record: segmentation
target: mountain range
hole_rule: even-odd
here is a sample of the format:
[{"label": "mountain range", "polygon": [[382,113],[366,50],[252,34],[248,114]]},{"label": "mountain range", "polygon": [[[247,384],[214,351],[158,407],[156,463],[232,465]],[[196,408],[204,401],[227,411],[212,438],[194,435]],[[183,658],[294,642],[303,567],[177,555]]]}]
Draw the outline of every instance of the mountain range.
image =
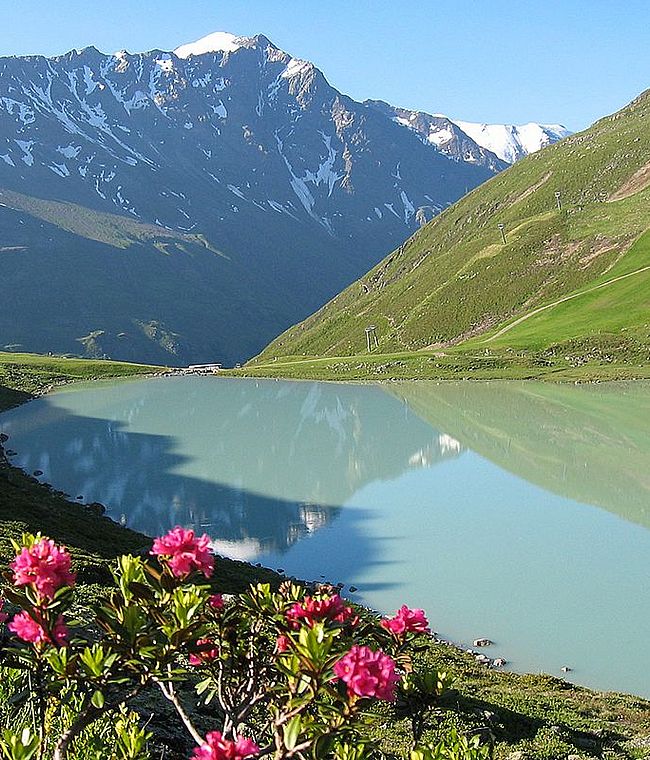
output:
[{"label": "mountain range", "polygon": [[532,122],[522,125],[494,124],[481,124],[451,119],[441,114],[432,115],[424,112],[395,107],[382,101],[366,100],[365,104],[377,109],[401,125],[415,132],[427,144],[435,146],[439,151],[455,160],[488,166],[495,171],[500,171],[516,161],[566,137],[573,133],[560,124],[545,125]]},{"label": "mountain range", "polygon": [[266,349],[259,361],[283,357],[352,357],[367,353],[366,327],[373,326],[378,355],[420,352],[422,362],[452,364],[464,355],[471,367],[503,370],[525,356],[529,372],[536,367],[577,367],[591,362],[614,370],[619,363],[635,370],[650,361],[650,240],[648,206],[650,195],[650,89],[619,111],[598,121],[593,126],[527,157],[480,186],[428,223],[377,265],[312,316],[287,331]]},{"label": "mountain range", "polygon": [[[253,355],[277,334],[316,309],[377,262],[422,225],[538,143],[519,140],[517,149],[479,130],[474,136],[447,118],[395,108],[379,101],[357,102],[335,90],[313,64],[284,53],[262,35],[249,38],[217,33],[172,51],[104,54],[92,47],[53,58],[38,56],[0,58],[0,277],[4,285],[0,325],[0,349],[61,352],[172,364],[214,361],[232,363]],[[562,130],[539,127],[539,144],[561,138]]]}]

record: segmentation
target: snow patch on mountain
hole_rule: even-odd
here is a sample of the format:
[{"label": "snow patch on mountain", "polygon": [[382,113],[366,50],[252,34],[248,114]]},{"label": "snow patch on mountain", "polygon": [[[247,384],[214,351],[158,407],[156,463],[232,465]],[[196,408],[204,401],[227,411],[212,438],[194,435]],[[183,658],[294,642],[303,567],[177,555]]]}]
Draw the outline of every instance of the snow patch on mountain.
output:
[{"label": "snow patch on mountain", "polygon": [[193,42],[185,44],[180,46],[174,50],[174,54],[179,58],[186,59],[192,56],[202,55],[208,53],[223,52],[232,53],[239,49],[247,38],[238,37],[232,34],[225,32],[215,32]]},{"label": "snow patch on mountain", "polygon": [[210,106],[214,114],[216,114],[219,118],[223,119],[227,118],[227,110],[222,100],[218,100],[220,101],[215,105]]},{"label": "snow patch on mountain", "polygon": [[49,166],[50,170],[62,177],[68,177],[70,174],[69,170],[65,163],[61,164],[54,163]]},{"label": "snow patch on mountain", "polygon": [[452,140],[454,136],[451,130],[447,128],[443,128],[436,131],[433,126],[427,138],[427,141],[437,146],[441,146],[447,143]]},{"label": "snow patch on mountain", "polygon": [[28,125],[35,121],[35,116],[34,112],[30,107],[23,103],[7,97],[2,97],[0,100],[0,104],[2,105],[9,115],[13,115],[16,110],[18,117],[23,124]]},{"label": "snow patch on mountain", "polygon": [[491,172],[501,171],[507,165],[494,154],[481,146],[444,115],[433,115],[423,112],[393,106],[383,101],[368,100],[363,104],[390,118],[393,122],[414,133],[420,141],[442,155],[458,163],[468,163],[487,167]]},{"label": "snow patch on mountain", "polygon": [[456,120],[452,120],[457,126],[478,144],[494,153],[503,160],[512,163],[525,156],[535,152],[572,134],[564,126],[557,124],[546,125],[531,122],[523,125],[484,124]]},{"label": "snow patch on mountain", "polygon": [[296,76],[307,69],[312,65],[307,61],[295,58],[291,58],[285,69],[281,75],[282,78],[290,78]]},{"label": "snow patch on mountain", "polygon": [[66,146],[58,146],[56,150],[70,160],[77,157],[82,149],[81,146],[68,145]]},{"label": "snow patch on mountain", "polygon": [[171,73],[173,70],[173,61],[170,54],[164,53],[159,59],[155,60],[155,64],[165,73]]},{"label": "snow patch on mountain", "polygon": [[405,224],[408,224],[409,220],[415,213],[415,208],[404,190],[400,190],[400,196],[401,200],[404,207],[404,220]]},{"label": "snow patch on mountain", "polygon": [[13,141],[16,143],[23,153],[22,159],[24,163],[28,166],[32,166],[34,163],[34,158],[31,151],[34,145],[34,141],[25,141],[17,139]]}]

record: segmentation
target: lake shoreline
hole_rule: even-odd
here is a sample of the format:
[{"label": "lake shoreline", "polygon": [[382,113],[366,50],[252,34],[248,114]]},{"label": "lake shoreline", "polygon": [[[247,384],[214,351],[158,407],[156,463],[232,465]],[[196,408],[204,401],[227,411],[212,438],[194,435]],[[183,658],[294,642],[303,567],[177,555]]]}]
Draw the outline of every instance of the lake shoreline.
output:
[{"label": "lake shoreline", "polygon": [[[515,714],[522,714],[514,720],[528,726],[531,719],[540,720],[540,725],[581,725],[581,739],[573,736],[566,746],[577,751],[586,751],[586,756],[597,754],[615,739],[603,739],[604,734],[613,736],[614,725],[603,734],[603,726],[609,725],[614,712],[624,713],[627,724],[626,734],[628,742],[645,741],[650,735],[650,701],[620,692],[600,692],[573,684],[561,678],[545,675],[523,674],[486,667],[456,644],[437,642],[431,655],[436,666],[452,670],[457,676],[456,695],[481,694],[481,703],[489,706],[488,713],[497,715],[506,727],[505,733],[493,725],[495,718],[485,719],[485,729],[498,732],[509,748],[518,747],[522,729],[509,724]],[[106,546],[108,542],[112,554],[142,549],[143,534],[137,534],[79,504],[77,500],[64,500],[48,487],[9,462],[5,466],[15,481],[16,490],[33,502],[30,527],[35,530],[41,525],[41,519],[56,517],[50,504],[43,510],[37,507],[39,500],[52,499],[58,504],[58,508],[69,512],[73,522],[82,520],[86,526],[87,543],[81,546],[82,555],[78,561],[90,567],[80,574],[82,582],[103,583],[110,558]],[[242,562],[228,563],[226,588],[233,591],[265,574],[264,580],[283,580],[277,573]],[[17,517],[16,508],[0,510],[0,523],[4,529]],[[97,560],[88,562],[85,556],[94,550],[101,556],[101,573],[97,572]],[[581,711],[585,702],[593,705],[593,714],[587,719]],[[101,546],[92,546],[107,530],[111,538]],[[548,756],[529,746],[529,758]],[[20,400],[20,404],[46,394],[41,391]],[[543,731],[538,740],[545,745],[549,738]],[[76,380],[53,383],[51,390]],[[469,723],[474,726],[477,719],[474,715]],[[44,532],[53,532],[46,523]],[[14,535],[19,536],[19,529],[14,529]],[[505,758],[508,754],[496,754]],[[4,445],[10,449],[8,440]],[[0,482],[4,476],[0,471]],[[616,739],[617,748],[621,740]]]},{"label": "lake shoreline", "polygon": [[[62,497],[69,505],[74,505],[86,511],[89,516],[101,518],[97,527],[105,527],[106,521],[110,521],[115,527],[125,531],[134,532],[142,537],[142,551],[136,552],[141,555],[153,542],[155,537],[128,528],[106,514],[107,506],[100,502],[86,502],[58,490],[50,483],[39,479],[41,474],[31,473],[11,462],[14,453],[10,446],[5,445],[12,439],[0,432],[0,471],[9,469],[20,474],[35,486],[43,487],[52,494]],[[307,590],[315,591],[320,587],[333,589],[342,594],[346,585],[354,595],[355,585],[325,580],[318,581],[298,578],[259,564],[231,558],[225,555],[215,554],[219,561],[241,562],[250,568],[251,575],[258,574],[276,578],[277,585],[287,580],[302,584]],[[452,648],[458,652],[467,654],[475,658],[478,663],[487,667],[501,668],[508,664],[507,660],[501,656],[490,657],[483,653],[495,643],[484,637],[476,638],[472,647],[462,643],[438,636],[437,632],[432,631],[431,638],[436,644]],[[383,613],[365,604],[359,605],[380,618]],[[518,674],[525,675],[525,671]]]},{"label": "lake shoreline", "polygon": [[[464,630],[459,630],[453,624],[454,617],[447,614],[447,623],[443,627],[449,626],[446,638],[450,639],[450,641],[458,645],[461,650],[472,649],[472,642],[475,638],[487,635],[499,639],[503,639],[501,645],[503,649],[498,651],[499,655],[503,654],[510,660],[519,661],[519,672],[537,672],[537,667],[543,668],[546,672],[559,674],[559,670],[563,669],[559,666],[565,667],[576,668],[576,672],[584,671],[588,675],[589,671],[588,658],[582,656],[579,651],[573,653],[573,656],[567,656],[568,653],[558,661],[553,662],[553,658],[549,656],[548,645],[546,648],[546,656],[540,659],[535,653],[535,649],[530,650],[530,656],[526,656],[525,652],[525,648],[517,643],[522,640],[516,635],[521,625],[509,626],[499,626],[498,621],[491,621],[494,625],[494,630],[489,620],[476,619],[476,616],[471,614],[471,609],[468,619],[471,625],[466,626]],[[469,447],[469,450],[476,448],[477,441],[474,434],[472,434],[471,430],[453,429],[453,424],[451,419],[446,420],[433,418],[428,420],[427,415],[426,403],[423,408],[420,402],[427,399],[420,399],[421,393],[430,393],[427,389],[427,385],[418,383],[408,383],[405,385],[397,382],[393,387],[392,383],[389,389],[385,387],[385,392],[394,397],[398,403],[406,403],[406,408],[415,413],[415,417],[421,419],[427,426],[427,431],[429,425],[435,430],[444,430],[450,432],[454,438],[444,437],[452,441],[459,447],[459,452],[461,446],[465,448]],[[294,566],[290,571],[291,574],[298,574],[300,578],[309,580],[317,578],[319,572],[326,573],[326,577],[345,580],[347,584],[352,584],[352,594],[357,590],[354,588],[355,582],[355,576],[359,569],[351,568],[344,564],[340,567],[334,563],[320,569],[315,568],[319,566],[312,563],[303,563],[301,567],[299,562],[297,567],[294,560]],[[98,504],[97,500],[102,501],[102,492],[98,491],[87,493],[81,480],[79,483],[61,481],[59,477],[59,484],[57,487],[62,487],[66,490],[70,491],[72,495],[64,495],[68,502],[79,505],[82,501],[82,496],[74,496],[77,494],[84,494],[85,500],[93,502],[91,506],[95,511],[99,510],[100,514],[105,511],[104,507]],[[463,390],[463,384],[457,383],[452,384],[458,389],[452,391],[447,384],[440,384],[434,383],[433,385],[429,384],[431,392],[434,396],[434,400],[437,400],[438,395],[442,393],[441,400],[445,398],[451,393],[451,398],[452,406],[461,403],[469,404],[470,398],[474,397],[475,393],[471,392],[468,398]],[[402,444],[406,441],[405,437],[407,429],[400,420],[400,413],[388,410],[393,410],[393,406],[386,406],[384,412],[388,415],[385,419],[383,424],[387,424],[388,420],[393,420],[398,426],[397,430],[393,431],[397,434],[398,429],[403,439]],[[374,598],[372,596],[364,602],[372,607],[383,609],[388,612],[389,606],[392,610],[392,605],[398,605],[402,602],[394,596],[389,599]],[[204,415],[211,403],[216,403],[216,398],[223,398],[222,403],[230,404],[233,400],[233,395],[237,396],[239,391],[235,390],[235,385],[231,385],[232,390],[217,391],[214,402],[207,401],[208,397],[213,398],[209,393],[204,402],[209,406],[205,408],[201,407]],[[489,405],[493,406],[492,402],[496,400],[495,395],[500,398],[504,391],[500,390],[498,386],[492,388],[492,383],[497,381],[493,381],[479,384],[486,390],[480,392],[481,397],[487,394],[488,398],[492,400]],[[168,403],[172,403],[172,395],[169,391],[161,390],[161,385],[155,384],[152,388],[158,387],[158,390],[150,390],[153,394],[152,398],[158,399],[156,405]],[[505,387],[509,387],[513,389],[508,391],[503,400],[510,399],[510,401],[506,401],[506,406],[515,402],[520,394],[519,389],[523,388],[527,385],[520,381],[511,386],[508,382]],[[423,597],[417,586],[411,591],[415,596],[409,601],[415,602],[415,606],[429,607],[435,602],[425,594]],[[206,391],[213,384],[208,381],[196,378],[189,381],[192,388],[197,388],[198,397],[203,396],[202,390]],[[136,523],[137,528],[141,531],[142,535],[146,535],[153,536],[152,531],[160,530],[161,526],[150,524],[146,519],[145,522]],[[26,477],[32,477],[32,474],[42,478],[43,474],[39,469],[30,475],[30,470],[35,469],[38,465],[38,456],[30,466],[23,458],[23,465],[26,469],[25,473]],[[270,569],[276,566],[280,567],[284,565],[284,561],[280,555],[275,556],[266,557],[266,563]],[[271,384],[277,381],[268,379],[264,383],[266,389],[262,398],[273,397],[276,392],[273,388]],[[495,660],[499,662],[504,658],[496,655],[492,657],[488,658],[483,655],[483,651],[479,652],[470,652],[474,656],[478,656],[480,659],[488,664]],[[425,445],[426,441],[421,430],[416,427],[418,433],[416,438],[407,437],[409,441],[418,441],[417,446]],[[228,544],[229,538],[224,538],[225,543],[221,545],[217,542],[217,552],[223,554],[228,555]],[[143,379],[160,380],[160,381],[169,379],[165,372],[165,378],[161,377],[161,373],[155,373],[143,376]],[[260,556],[258,551],[258,557],[248,558],[244,555],[241,555],[235,550],[235,556],[242,556],[242,560],[248,561],[252,564],[256,559],[260,558],[264,563],[264,555]],[[325,501],[332,505],[338,505],[344,503],[338,501],[338,496],[331,494]],[[345,384],[351,391],[345,391],[345,396],[342,398],[352,398],[357,399],[357,393],[351,390],[350,384]],[[514,450],[526,452],[526,448],[523,442],[515,443]],[[582,500],[578,497],[578,501],[586,501],[586,503],[592,503],[595,505],[598,501],[593,501],[590,497],[583,494]],[[534,472],[527,475],[527,480],[535,481],[540,474]],[[197,492],[203,495],[197,498],[203,498],[205,504],[211,503],[206,492]],[[490,451],[483,448],[483,451],[479,444],[479,449],[484,457],[491,458]],[[111,461],[119,461],[120,453],[116,450],[112,455]],[[99,469],[97,474],[101,475],[102,460],[97,460],[94,466]],[[566,391],[572,399],[577,392],[581,397],[583,392],[571,390]],[[35,412],[30,415],[35,418],[29,423],[30,429],[35,423],[39,413]],[[524,400],[528,408],[534,402],[527,394]],[[223,474],[216,479],[224,483],[230,482],[230,477],[226,476],[224,480]],[[167,449],[164,447],[158,451],[158,457],[165,457]],[[497,418],[489,423],[490,429],[499,423]],[[310,458],[305,464],[308,468],[314,464]],[[610,678],[609,682],[610,688],[616,683],[616,680]],[[588,397],[592,397],[595,390],[593,392],[584,390],[584,393],[588,393]],[[291,416],[294,414],[290,411],[291,407],[287,407],[285,411]],[[399,574],[392,579],[395,582],[399,581],[401,576]],[[258,383],[255,379],[252,385],[246,387],[254,388]],[[59,452],[59,460],[63,456],[64,460],[68,456]],[[504,466],[504,462],[499,462],[499,466],[508,468],[506,463]],[[298,484],[297,483],[289,490],[296,493],[295,488]],[[255,491],[255,486],[251,484],[243,488],[253,488]],[[183,524],[183,517],[174,517],[178,520]],[[267,419],[268,424],[273,425],[272,418]],[[54,444],[53,452],[59,448],[58,444]],[[271,555],[277,554],[277,550],[271,549]],[[131,397],[133,393],[127,390],[127,397]],[[298,396],[302,398],[305,392],[298,392]],[[185,382],[176,374],[178,381],[182,383]],[[113,517],[117,519],[119,517],[118,513],[113,513]],[[367,431],[367,435],[372,433],[371,432],[375,428],[371,428]],[[534,452],[529,452],[533,460],[535,459]],[[471,572],[466,582],[471,583]],[[206,514],[205,518],[208,522],[212,519]],[[70,399],[68,403],[74,405],[74,399]],[[513,650],[510,654],[513,656],[508,657],[508,653],[511,648]],[[196,435],[200,435],[202,428],[198,431],[196,431]],[[517,434],[512,431],[505,436]],[[11,446],[11,440],[7,448],[10,452]],[[413,390],[416,387],[421,387],[420,391]],[[237,458],[233,466],[237,469]],[[336,398],[338,398],[338,391],[334,391]],[[363,402],[361,409],[365,409],[365,402]],[[514,612],[519,608],[516,606],[512,608]],[[540,389],[532,392],[536,394],[540,392]],[[135,390],[135,395],[139,397],[139,392]],[[62,464],[60,460],[58,466],[60,470]],[[539,485],[544,488],[543,480]],[[409,432],[407,436],[412,436],[413,432]],[[359,400],[366,398],[363,394]],[[459,614],[463,615],[463,609],[461,609]],[[599,658],[603,653],[598,651]],[[458,394],[461,394],[462,398],[458,399]],[[5,428],[8,433],[11,428]],[[542,455],[542,458],[546,461],[547,458]],[[566,464],[564,475],[566,479]],[[569,438],[574,439],[574,436],[570,435]],[[96,386],[98,387],[101,385],[101,381]],[[443,391],[442,388],[447,388],[447,391]],[[370,398],[375,398],[374,393]],[[517,470],[512,471],[517,475]],[[176,429],[176,435],[180,430]],[[126,461],[122,464],[126,467]],[[301,486],[305,485],[301,480]],[[215,538],[219,541],[219,535]],[[404,584],[404,578],[400,580]],[[290,498],[288,496],[279,498]],[[446,456],[443,454],[443,461]],[[466,644],[459,644],[464,641]],[[228,379],[230,383],[233,379]],[[127,387],[131,383],[126,383]],[[493,389],[488,391],[488,387]],[[67,402],[63,402],[65,407]],[[169,435],[170,431],[165,431]],[[503,438],[503,434],[501,434],[500,438]],[[293,482],[290,477],[289,482]],[[337,489],[334,493],[339,493]],[[563,495],[559,491],[559,496]],[[186,519],[196,519],[194,517]],[[403,588],[408,589],[408,585]],[[522,658],[522,648],[524,655]],[[381,397],[385,396],[382,392]],[[357,405],[358,401],[353,402]],[[405,459],[404,466],[407,464]],[[49,468],[44,467],[45,471]],[[166,386],[165,382],[162,387]],[[359,488],[358,482],[356,487]],[[531,666],[535,667],[534,671]],[[270,386],[266,386],[267,382]],[[442,406],[446,406],[443,402]],[[510,632],[510,636],[506,635]],[[576,662],[572,662],[575,658]],[[601,660],[593,660],[597,662]],[[437,387],[441,390],[436,390]],[[223,396],[224,392],[227,395]],[[139,501],[134,502],[139,504]],[[337,578],[337,573],[340,576]],[[516,615],[513,619],[516,620]],[[326,448],[325,451],[330,450]],[[323,578],[322,574],[320,577]]]},{"label": "lake shoreline", "polygon": [[426,365],[429,360],[413,355],[403,362],[382,361],[382,357],[341,357],[337,359],[321,359],[273,364],[250,364],[240,368],[222,369],[218,374],[223,377],[301,381],[369,383],[420,382],[469,382],[473,383],[516,380],[560,384],[597,384],[607,382],[636,382],[650,379],[650,365],[637,366],[587,365],[575,367],[534,368],[530,366],[512,366],[508,368],[491,369],[483,367],[480,362],[473,366],[442,366],[435,368]]}]

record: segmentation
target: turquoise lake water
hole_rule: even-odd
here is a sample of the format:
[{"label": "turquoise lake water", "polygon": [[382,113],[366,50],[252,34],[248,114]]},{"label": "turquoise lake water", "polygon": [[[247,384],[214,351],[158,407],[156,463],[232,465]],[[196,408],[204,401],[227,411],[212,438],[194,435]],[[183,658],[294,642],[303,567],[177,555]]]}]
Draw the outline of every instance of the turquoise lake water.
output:
[{"label": "turquoise lake water", "polygon": [[[69,388],[0,415],[0,430],[11,435],[6,446],[18,452],[11,461],[75,497],[106,504],[109,516],[153,536],[179,524],[210,533],[219,553],[278,568],[298,577],[344,583],[346,595],[389,613],[403,603],[424,608],[440,635],[469,645],[474,638],[487,637],[496,642],[485,653],[506,658],[515,671],[546,672],[597,688],[627,691],[650,697],[650,674],[646,641],[650,625],[650,383],[624,383],[578,386],[525,383],[398,383],[379,386],[245,380],[203,377],[177,377],[104,383]],[[573,668],[565,677],[561,666]]]}]

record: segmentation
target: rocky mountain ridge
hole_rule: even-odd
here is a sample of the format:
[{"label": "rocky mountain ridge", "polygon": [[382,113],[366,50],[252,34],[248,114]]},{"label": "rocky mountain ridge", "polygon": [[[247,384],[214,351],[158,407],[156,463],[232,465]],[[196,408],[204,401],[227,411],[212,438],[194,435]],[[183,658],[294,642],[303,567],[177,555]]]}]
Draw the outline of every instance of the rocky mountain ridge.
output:
[{"label": "rocky mountain ridge", "polygon": [[[36,56],[0,58],[0,247],[12,253],[0,255],[0,275],[11,287],[5,317],[0,316],[0,347],[59,351],[174,364],[208,361],[234,362],[250,356],[284,328],[313,311],[436,214],[501,168],[498,160],[481,151],[484,160],[465,160],[423,142],[420,136],[369,105],[358,103],[334,89],[314,64],[291,57],[262,36],[244,37],[218,33],[172,51],[104,54],[92,47],[53,58]],[[57,282],[58,293],[49,292],[46,282]]]}]

